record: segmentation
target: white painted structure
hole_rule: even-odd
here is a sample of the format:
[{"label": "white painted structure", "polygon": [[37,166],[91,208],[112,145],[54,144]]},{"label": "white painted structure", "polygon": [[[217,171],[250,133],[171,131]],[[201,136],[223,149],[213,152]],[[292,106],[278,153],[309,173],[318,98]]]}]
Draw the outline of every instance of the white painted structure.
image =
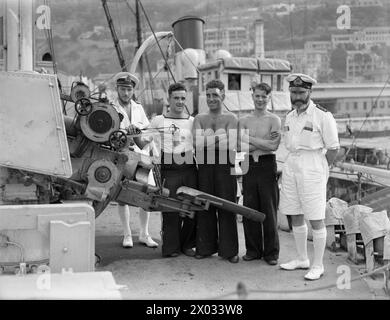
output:
[{"label": "white painted structure", "polygon": [[288,84],[285,78],[291,71],[291,66],[288,61],[279,59],[265,59],[237,57],[224,57],[200,66],[199,67],[199,113],[208,111],[205,95],[205,87],[207,82],[214,79],[219,79],[225,84],[225,98],[224,103],[227,109],[239,115],[247,113],[254,109],[250,90],[252,82],[264,82],[270,85],[273,90],[269,107],[270,110],[281,112],[285,112],[291,109],[288,90]]},{"label": "white painted structure", "polygon": [[385,87],[383,83],[333,83],[331,84],[319,83],[313,87],[312,98],[316,102],[321,104],[337,116],[342,117],[365,117],[370,110],[376,102],[376,106],[369,115],[375,117],[390,116],[390,86],[388,83]]}]

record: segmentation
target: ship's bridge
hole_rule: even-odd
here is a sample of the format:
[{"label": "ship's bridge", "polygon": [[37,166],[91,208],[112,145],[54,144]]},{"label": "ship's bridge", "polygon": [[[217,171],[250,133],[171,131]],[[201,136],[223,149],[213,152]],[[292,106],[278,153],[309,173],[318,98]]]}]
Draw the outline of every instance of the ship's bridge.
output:
[{"label": "ship's bridge", "polygon": [[279,59],[240,57],[225,57],[199,66],[199,113],[206,112],[208,109],[206,102],[205,91],[206,83],[211,80],[216,79],[220,79],[225,85],[225,98],[224,103],[227,109],[240,115],[250,112],[254,109],[250,89],[253,82],[264,82],[270,85],[272,89],[271,98],[269,109],[278,112],[282,112],[291,109],[291,105],[288,92],[288,84],[285,78],[291,71],[291,66],[290,61]]}]

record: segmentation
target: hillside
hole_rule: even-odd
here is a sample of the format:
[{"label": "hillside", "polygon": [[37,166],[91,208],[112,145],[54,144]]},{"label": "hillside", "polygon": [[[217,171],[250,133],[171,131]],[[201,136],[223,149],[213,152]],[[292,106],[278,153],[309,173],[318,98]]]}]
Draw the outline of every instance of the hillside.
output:
[{"label": "hillside", "polygon": [[[64,71],[73,74],[83,73],[92,78],[100,73],[113,73],[120,70],[118,60],[102,5],[101,0],[70,0],[66,1],[52,0],[50,4],[52,11],[52,29],[54,37],[54,47],[59,68]],[[301,48],[306,40],[330,40],[330,34],[340,32],[336,29],[337,11],[337,4],[333,1],[310,1],[310,4],[321,3],[322,7],[310,9],[305,6],[300,10],[293,11],[290,15],[278,16],[269,12],[262,13],[260,17],[264,20],[265,50]],[[158,1],[154,0],[143,0],[142,3],[155,31],[171,30],[171,25],[176,19],[185,15],[196,15],[205,19],[206,23],[205,28],[214,26],[209,18],[214,15],[218,20],[219,27],[231,25],[233,16],[238,9],[236,0],[198,0],[194,6],[193,1],[173,0]],[[109,0],[108,5],[119,38],[128,40],[129,44],[122,48],[126,61],[131,61],[135,51],[136,35],[136,23],[134,13],[135,8],[134,1],[128,0]],[[386,0],[384,7],[352,8],[352,30],[370,26],[388,26],[390,12],[389,1]],[[272,1],[240,0],[240,10],[247,8],[260,8],[273,3]],[[92,33],[96,26],[105,29],[99,36],[95,36],[95,41],[79,38],[84,34],[88,32]],[[155,69],[155,61],[160,56],[156,49],[149,58],[151,68]],[[141,14],[143,32],[150,32],[145,16]],[[302,0],[289,1],[297,4],[308,3]],[[38,36],[41,42],[47,41],[42,34]]]}]

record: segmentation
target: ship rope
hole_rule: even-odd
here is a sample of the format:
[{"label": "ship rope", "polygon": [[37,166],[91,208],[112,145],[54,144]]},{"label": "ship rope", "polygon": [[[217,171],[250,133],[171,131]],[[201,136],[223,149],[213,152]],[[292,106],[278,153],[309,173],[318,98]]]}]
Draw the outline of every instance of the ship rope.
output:
[{"label": "ship rope", "polygon": [[127,0],[124,0],[124,1],[128,8],[133,14],[135,16],[136,16],[136,12],[134,11],[130,5]]},{"label": "ship rope", "polygon": [[380,92],[376,98],[369,111],[366,115],[356,135],[354,133],[353,138],[351,144],[343,156],[343,158],[339,161],[344,162],[351,149],[352,149],[356,142],[356,140],[360,134],[364,125],[370,116],[371,114],[377,106],[378,101],[381,96],[382,96],[383,92],[388,84],[389,84],[390,78],[390,73],[384,84]]},{"label": "ship rope", "polygon": [[[185,57],[189,60],[192,65],[196,70],[199,75],[200,72],[198,68],[193,62],[190,58],[186,53],[184,49],[181,45],[179,41],[173,36],[173,38],[175,42],[179,47],[182,51]],[[232,112],[227,106],[223,100],[222,103],[226,109],[227,111]]]},{"label": "ship rope", "polygon": [[[149,78],[150,83],[149,88],[152,100],[152,104],[154,107],[154,92],[153,88],[155,87],[155,83],[154,79],[155,79],[152,75],[152,73],[148,56],[147,52],[144,53],[144,58],[148,72]],[[142,25],[143,35],[145,39],[145,29],[144,25],[143,26]],[[144,24],[144,20],[141,23],[143,22],[143,24]],[[153,111],[155,111],[154,109]],[[141,58],[142,60],[142,57]]]},{"label": "ship rope", "polygon": [[[152,77],[151,81],[155,81],[154,80],[164,69],[164,67],[161,67],[156,74]],[[146,87],[142,89],[137,96],[137,100],[147,89]]]},{"label": "ship rope", "polygon": [[[293,26],[291,13],[293,12],[290,10],[292,5],[291,2],[291,0],[289,0],[289,11],[290,9],[289,15],[289,19],[290,35],[290,39],[293,52],[294,60],[295,65],[297,66],[297,60],[295,48],[294,39]],[[305,4],[306,6],[306,3]]]},{"label": "ship rope", "polygon": [[[254,294],[258,293],[265,294],[289,294],[306,293],[325,290],[334,289],[343,290],[338,288],[339,283],[336,283],[324,286],[321,286],[309,289],[278,290],[264,289],[251,289],[247,290],[246,286],[241,282],[239,282],[235,291],[224,294],[223,295],[206,298],[206,300],[215,300],[226,299],[229,297],[235,296],[237,295],[239,299],[246,299],[249,294]],[[348,283],[350,284],[355,281],[362,280],[365,278],[370,277],[376,274],[382,274],[384,278],[384,285],[383,289],[385,290],[387,295],[390,296],[388,289],[388,281],[389,283],[388,275],[390,267],[390,263],[388,263],[370,272],[364,273],[359,276],[352,278]]]},{"label": "ship rope", "polygon": [[158,46],[161,54],[163,58],[171,76],[174,82],[176,82],[175,78],[171,69],[168,63],[167,59],[164,54],[160,44],[157,38],[153,28],[151,24],[148,16],[141,1],[139,0],[139,4],[145,16],[146,20]]},{"label": "ship rope", "polygon": [[[57,64],[55,56],[55,52],[54,48],[52,30],[52,24],[51,24],[49,29],[45,29],[44,32],[46,39],[47,43],[48,42],[50,54],[51,54],[53,69],[54,74],[58,75],[57,74]],[[44,0],[44,5],[48,6],[49,8],[49,0]]]},{"label": "ship rope", "polygon": [[118,23],[119,29],[119,36],[121,37],[118,37],[119,39],[123,37],[122,25],[120,16],[121,10],[119,7],[119,3],[120,2],[116,1],[116,11]]}]

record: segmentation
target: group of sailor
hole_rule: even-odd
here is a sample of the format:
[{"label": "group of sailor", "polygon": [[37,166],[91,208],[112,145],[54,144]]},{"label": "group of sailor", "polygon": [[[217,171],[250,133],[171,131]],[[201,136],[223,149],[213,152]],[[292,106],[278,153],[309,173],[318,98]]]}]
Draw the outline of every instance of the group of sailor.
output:
[{"label": "group of sailor", "polygon": [[[283,126],[279,117],[266,109],[271,97],[271,87],[265,83],[252,84],[254,112],[238,120],[234,114],[224,110],[225,88],[221,80],[211,80],[206,85],[206,100],[209,111],[192,117],[186,108],[187,88],[183,83],[173,83],[168,90],[168,110],[149,121],[142,106],[132,98],[139,81],[137,77],[127,72],[119,72],[115,78],[118,98],[114,102],[115,108],[124,116],[120,127],[130,134],[141,128],[153,128],[161,133],[157,135],[133,137],[138,152],[149,154],[152,147],[161,170],[161,176],[172,197],[181,185],[197,189],[227,200],[235,202],[237,194],[237,179],[234,171],[236,152],[244,152],[247,168],[243,172],[243,205],[264,213],[266,217],[262,224],[243,217],[246,253],[242,258],[245,262],[263,258],[269,265],[277,265],[279,257],[279,241],[277,223],[277,209],[283,214],[291,216],[292,227],[297,253],[296,259],[279,265],[282,270],[310,269],[304,278],[311,280],[319,279],[324,274],[323,257],[326,241],[325,215],[326,197],[326,187],[329,171],[339,149],[339,143],[336,122],[331,113],[311,100],[311,88],[317,81],[308,75],[295,73],[288,76],[289,87],[292,109],[286,116]],[[182,254],[199,259],[207,258],[215,254],[232,263],[239,262],[237,215],[210,207],[209,210],[198,212],[191,218],[172,212],[162,212],[162,257],[176,257]],[[140,227],[139,241],[149,247],[159,246],[148,233],[149,212],[139,209]],[[123,247],[132,247],[133,243],[129,224],[130,214],[128,205],[119,204],[118,209],[124,229]],[[275,153],[279,146],[282,136],[288,152],[284,164],[279,188]],[[314,257],[311,264],[307,252],[307,236],[308,230],[305,220],[309,221],[313,230]],[[149,183],[154,184],[153,177],[150,173]],[[172,125],[179,129],[172,132]]]}]

